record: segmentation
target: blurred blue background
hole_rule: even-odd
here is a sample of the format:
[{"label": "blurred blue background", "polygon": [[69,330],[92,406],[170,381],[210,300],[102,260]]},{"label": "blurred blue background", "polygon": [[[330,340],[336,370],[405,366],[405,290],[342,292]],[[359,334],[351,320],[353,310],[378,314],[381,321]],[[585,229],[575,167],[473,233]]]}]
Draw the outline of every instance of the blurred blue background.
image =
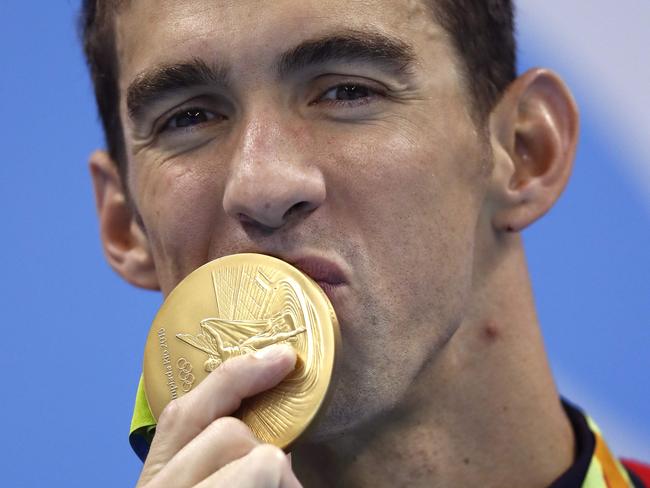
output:
[{"label": "blurred blue background", "polygon": [[[105,264],[98,239],[94,203],[86,162],[89,152],[103,144],[88,77],[77,41],[75,25],[78,0],[38,2],[0,0],[2,73],[0,77],[0,204],[2,211],[0,254],[4,260],[0,294],[2,341],[0,368],[4,384],[0,408],[2,486],[130,486],[136,481],[141,465],[128,446],[127,434],[145,337],[160,300],[157,294],[139,291],[123,283]],[[650,3],[644,0],[621,0],[614,5],[603,0],[525,0],[520,3],[520,68],[545,65],[560,72],[574,91],[583,114],[583,132],[573,179],[557,208],[525,234],[531,271],[548,350],[561,391],[592,414],[617,453],[650,461],[650,283],[650,69],[646,50],[650,44]]]}]

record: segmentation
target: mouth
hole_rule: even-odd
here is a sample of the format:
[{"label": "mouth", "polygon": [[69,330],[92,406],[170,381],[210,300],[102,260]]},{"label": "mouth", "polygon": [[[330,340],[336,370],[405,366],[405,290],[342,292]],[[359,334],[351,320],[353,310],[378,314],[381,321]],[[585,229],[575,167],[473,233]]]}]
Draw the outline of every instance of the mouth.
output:
[{"label": "mouth", "polygon": [[339,266],[331,261],[318,257],[303,257],[287,261],[314,280],[323,290],[331,301],[335,301],[336,296],[347,283],[345,275]]}]

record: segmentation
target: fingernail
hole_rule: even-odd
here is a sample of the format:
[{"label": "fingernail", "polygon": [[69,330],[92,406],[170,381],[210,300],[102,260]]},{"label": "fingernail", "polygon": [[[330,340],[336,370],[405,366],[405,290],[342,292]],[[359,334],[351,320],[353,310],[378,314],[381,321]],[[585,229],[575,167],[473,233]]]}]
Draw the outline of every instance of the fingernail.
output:
[{"label": "fingernail", "polygon": [[282,344],[278,345],[274,345],[268,346],[255,352],[253,355],[258,359],[269,361],[291,353],[293,349],[292,347],[286,344]]}]

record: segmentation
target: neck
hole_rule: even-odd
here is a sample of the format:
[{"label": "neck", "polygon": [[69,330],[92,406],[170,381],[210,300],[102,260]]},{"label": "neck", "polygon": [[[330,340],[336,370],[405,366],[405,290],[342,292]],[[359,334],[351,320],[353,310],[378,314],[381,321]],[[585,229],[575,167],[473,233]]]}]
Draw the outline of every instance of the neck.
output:
[{"label": "neck", "polygon": [[339,485],[346,486],[548,486],[571,465],[574,455],[574,436],[562,407],[546,359],[535,312],[521,244],[517,237],[511,252],[476,283],[470,312],[444,350],[423,369],[399,407],[334,441],[302,446],[293,455],[294,469],[305,485],[311,487]]}]

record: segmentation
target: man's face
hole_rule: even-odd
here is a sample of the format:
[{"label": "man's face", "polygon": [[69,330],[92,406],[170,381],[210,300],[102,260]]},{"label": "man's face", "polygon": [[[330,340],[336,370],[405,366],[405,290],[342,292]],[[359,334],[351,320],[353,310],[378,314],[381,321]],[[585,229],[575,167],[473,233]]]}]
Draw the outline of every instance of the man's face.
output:
[{"label": "man's face", "polygon": [[168,294],[187,274],[208,261],[231,253],[258,252],[277,256],[292,262],[307,257],[322,257],[340,266],[346,282],[329,289],[343,332],[343,359],[322,433],[348,428],[398,404],[422,368],[445,344],[461,322],[470,295],[478,226],[490,162],[489,146],[471,118],[471,101],[462,82],[460,64],[448,37],[420,3],[383,0],[276,0],[272,2],[212,0],[178,1],[135,0],[119,14],[117,24],[122,118],[127,142],[130,192],[140,215],[163,293]]}]

